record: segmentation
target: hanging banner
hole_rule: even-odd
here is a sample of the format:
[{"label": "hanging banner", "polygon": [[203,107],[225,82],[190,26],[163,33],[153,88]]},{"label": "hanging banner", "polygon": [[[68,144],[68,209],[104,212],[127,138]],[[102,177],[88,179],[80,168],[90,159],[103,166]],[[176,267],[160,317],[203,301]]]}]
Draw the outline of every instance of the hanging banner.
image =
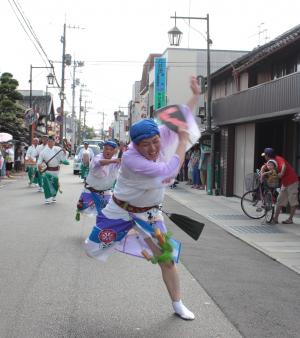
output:
[{"label": "hanging banner", "polygon": [[155,97],[154,106],[154,110],[160,109],[166,105],[166,58],[160,58],[158,57],[154,59],[155,74],[154,85],[154,99]]},{"label": "hanging banner", "polygon": [[28,126],[32,125],[34,123],[38,120],[39,116],[39,114],[32,110],[34,109],[30,108],[25,110],[24,115],[25,124]]}]

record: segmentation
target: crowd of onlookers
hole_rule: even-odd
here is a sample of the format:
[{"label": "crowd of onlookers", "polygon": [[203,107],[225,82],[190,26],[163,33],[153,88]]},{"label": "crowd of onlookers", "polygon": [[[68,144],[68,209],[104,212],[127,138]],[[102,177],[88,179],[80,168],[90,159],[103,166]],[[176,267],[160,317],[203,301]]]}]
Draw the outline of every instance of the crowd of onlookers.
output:
[{"label": "crowd of onlookers", "polygon": [[[204,145],[197,143],[190,150],[186,152],[185,160],[179,174],[177,178],[177,182],[186,181],[186,184],[191,186],[191,188],[196,189],[202,190],[206,189],[207,175],[207,167],[209,156],[209,148]],[[176,187],[176,184],[172,186],[170,187]]]},{"label": "crowd of onlookers", "polygon": [[18,143],[9,142],[5,143],[0,143],[0,178],[13,178],[12,173],[16,173],[20,172],[25,171],[25,155],[28,147],[22,143]]}]

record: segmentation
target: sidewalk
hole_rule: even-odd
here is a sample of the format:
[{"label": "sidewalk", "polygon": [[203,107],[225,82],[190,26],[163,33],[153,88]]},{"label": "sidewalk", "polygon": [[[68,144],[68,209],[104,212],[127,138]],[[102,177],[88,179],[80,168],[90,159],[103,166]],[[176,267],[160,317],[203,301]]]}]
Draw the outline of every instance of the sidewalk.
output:
[{"label": "sidewalk", "polygon": [[[294,219],[295,224],[289,225],[282,224],[274,225],[265,224],[263,220],[254,220],[247,217],[243,212],[240,205],[240,198],[234,197],[215,196],[207,195],[206,191],[193,189],[184,182],[180,182],[174,190],[169,188],[165,191],[168,196],[181,203],[218,225],[234,236],[242,240],[279,262],[291,269],[300,274],[300,213],[298,209]],[[279,217],[280,222],[288,216],[284,214]]]},{"label": "sidewalk", "polygon": [[13,173],[11,178],[9,178],[6,176],[0,176],[0,188],[4,188],[9,183],[16,182],[17,179],[22,178],[27,175],[26,172],[22,171],[23,172],[19,172]]}]

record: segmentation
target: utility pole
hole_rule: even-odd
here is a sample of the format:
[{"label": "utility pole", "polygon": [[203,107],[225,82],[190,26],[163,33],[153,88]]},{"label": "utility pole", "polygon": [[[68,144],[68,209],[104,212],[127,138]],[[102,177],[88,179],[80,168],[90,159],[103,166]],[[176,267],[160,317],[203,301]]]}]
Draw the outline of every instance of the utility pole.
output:
[{"label": "utility pole", "polygon": [[103,116],[102,123],[102,140],[104,140],[104,117],[105,113],[103,111],[102,114],[102,118]]},{"label": "utility pole", "polygon": [[[73,64],[73,72],[72,91],[72,120],[71,118],[72,124],[72,130],[71,147],[73,152],[74,150],[74,149],[76,141],[75,142],[76,136],[76,123],[75,118],[76,120],[75,103],[75,96],[76,90],[75,92],[76,87],[79,83],[76,78],[76,68],[78,67],[82,67],[84,66],[84,62],[82,61],[75,61],[74,59]],[[79,115],[81,115],[80,113],[79,111]]]},{"label": "utility pole", "polygon": [[104,128],[104,116],[107,115],[103,112],[98,112],[98,114],[102,114],[102,124],[101,133],[102,139],[103,141],[105,137]]},{"label": "utility pole", "polygon": [[66,40],[66,23],[64,23],[63,30],[63,36],[61,37],[61,41],[63,45],[62,60],[62,71],[61,86],[61,90],[60,94],[61,106],[60,105],[62,120],[60,127],[60,143],[63,144],[63,139],[64,119],[65,121],[64,112],[64,98],[65,100],[64,94],[65,96],[64,92],[65,86],[64,87],[65,77],[65,60]]},{"label": "utility pole", "polygon": [[85,101],[84,106],[84,122],[83,126],[84,134],[84,139],[86,136],[86,120],[87,106],[86,108],[87,101]]},{"label": "utility pole", "polygon": [[84,115],[84,123],[83,132],[86,132],[86,109],[87,111],[86,105],[87,103],[91,103],[91,101],[85,101],[85,104],[83,108],[82,103],[82,99],[83,95],[82,92],[85,91],[90,91],[86,89],[83,88],[87,86],[83,84],[82,84],[80,89],[79,104],[79,119],[78,136],[78,143],[81,144],[82,138],[81,121],[81,114],[83,111]]},{"label": "utility pole", "polygon": [[92,103],[92,101],[85,100],[84,107],[84,123],[83,127],[84,131],[84,136],[86,139],[86,116],[88,109],[92,108],[91,107],[87,107],[87,103],[88,104]]},{"label": "utility pole", "polygon": [[71,150],[74,151],[75,139],[75,91],[76,81],[75,77],[76,71],[76,64],[74,59],[73,66],[73,74],[72,91],[72,131],[71,146]]},{"label": "utility pole", "polygon": [[80,146],[81,142],[81,120],[82,104],[82,93],[83,89],[81,88],[80,88],[79,105],[79,117],[78,134],[78,143]]},{"label": "utility pole", "polygon": [[206,133],[209,135],[211,143],[210,166],[208,171],[209,175],[209,179],[207,179],[207,193],[211,195],[213,193],[214,183],[214,169],[215,165],[214,150],[215,152],[214,145],[214,132],[212,129],[211,103],[212,96],[211,87],[211,76],[210,67],[211,69],[210,60],[210,45],[212,44],[212,40],[210,38],[210,33],[209,29],[210,25],[209,20],[209,14],[206,15],[206,17],[186,17],[176,16],[176,11],[174,16],[170,17],[175,19],[175,27],[168,32],[169,38],[171,45],[179,46],[181,38],[182,33],[176,26],[176,19],[193,20],[205,20],[207,24],[207,34],[206,38],[207,46],[207,105],[206,110],[207,124]]}]

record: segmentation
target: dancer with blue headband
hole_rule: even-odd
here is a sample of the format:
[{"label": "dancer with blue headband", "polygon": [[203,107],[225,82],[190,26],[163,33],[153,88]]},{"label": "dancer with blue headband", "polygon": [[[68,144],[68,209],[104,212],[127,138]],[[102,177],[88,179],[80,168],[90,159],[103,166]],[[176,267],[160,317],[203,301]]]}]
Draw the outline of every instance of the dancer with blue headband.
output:
[{"label": "dancer with blue headband", "polygon": [[91,161],[88,174],[85,181],[85,186],[81,194],[77,204],[76,220],[80,221],[80,215],[81,213],[95,216],[105,207],[112,195],[112,188],[115,183],[121,160],[115,157],[117,145],[114,141],[107,140],[103,145],[103,152],[95,156]]},{"label": "dancer with blue headband", "polygon": [[200,90],[196,77],[191,77],[190,86],[193,94],[187,105],[179,105],[180,109],[186,120],[186,128],[180,127],[176,132],[163,125],[158,126],[152,119],[143,119],[132,125],[130,132],[131,142],[128,149],[123,155],[119,173],[112,197],[105,208],[98,215],[90,236],[85,240],[85,250],[88,255],[104,262],[110,254],[117,251],[146,259],[154,263],[158,263],[162,272],[162,276],[171,299],[174,312],[183,319],[191,320],[195,318],[194,314],[182,303],[180,289],[179,277],[175,263],[179,261],[180,243],[173,239],[165,226],[162,213],[159,206],[163,203],[165,189],[176,176],[184,160],[185,153],[200,136],[200,132],[194,119],[192,111],[199,100]]}]

